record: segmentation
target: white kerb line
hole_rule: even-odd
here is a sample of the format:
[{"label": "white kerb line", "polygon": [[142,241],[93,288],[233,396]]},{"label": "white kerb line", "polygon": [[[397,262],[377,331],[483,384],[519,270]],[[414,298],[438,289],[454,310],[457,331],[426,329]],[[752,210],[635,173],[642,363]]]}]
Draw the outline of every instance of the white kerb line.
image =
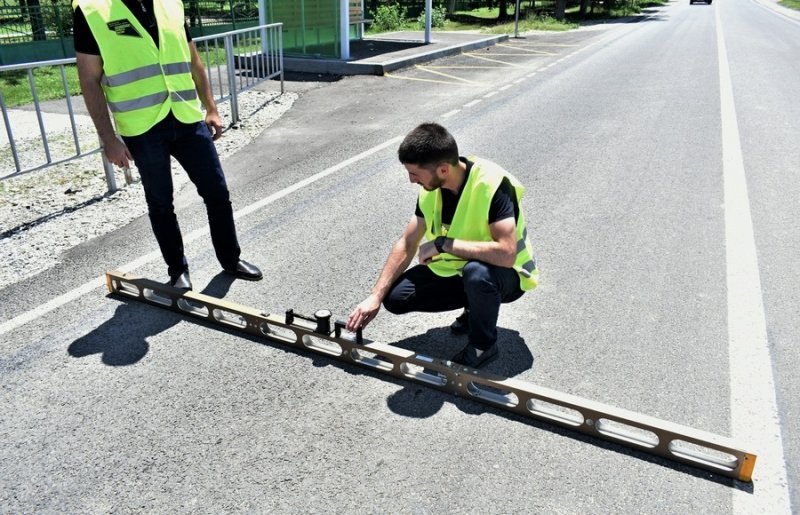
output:
[{"label": "white kerb line", "polygon": [[[234,213],[234,218],[238,220],[294,192],[401,141],[402,137],[397,136],[290,186],[243,208]],[[47,313],[56,309],[90,292],[95,289],[105,285],[105,274],[91,280],[45,303],[0,324],[0,335],[4,334],[24,325]],[[161,257],[160,251],[153,251],[117,268],[124,273],[135,269]],[[206,225],[191,232],[183,238],[186,244],[208,234],[209,229]]]},{"label": "white kerb line", "polygon": [[790,513],[790,506],[787,477],[767,334],[762,292],[743,160],[726,48],[718,6],[716,6],[716,18],[720,87],[726,245],[728,325],[732,438],[749,446],[755,446],[757,457],[753,476],[754,488],[752,493],[733,489],[733,512],[739,514],[768,513],[772,515]]}]

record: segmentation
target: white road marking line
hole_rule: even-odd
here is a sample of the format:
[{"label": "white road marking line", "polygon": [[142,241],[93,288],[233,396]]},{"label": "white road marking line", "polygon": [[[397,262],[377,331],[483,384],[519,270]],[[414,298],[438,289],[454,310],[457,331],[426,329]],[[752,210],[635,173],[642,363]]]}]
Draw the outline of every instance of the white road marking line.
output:
[{"label": "white road marking line", "polygon": [[465,108],[468,108],[473,106],[483,101],[481,100],[483,99],[476,99],[462,106]]},{"label": "white road marking line", "polygon": [[[303,188],[390,146],[398,144],[402,140],[402,136],[397,136],[305,179],[298,182],[235,212],[233,217],[237,220],[261,209],[266,206]],[[105,274],[91,280],[45,303],[0,324],[0,335],[7,333],[28,323],[90,292],[95,289],[105,285]],[[128,272],[162,257],[160,251],[153,251],[117,268],[123,272]],[[208,224],[191,232],[183,238],[185,244],[209,234]]]},{"label": "white road marking line", "polygon": [[485,95],[484,94],[484,98],[489,98],[499,93],[499,91],[494,91],[490,92]]},{"label": "white road marking line", "polygon": [[454,109],[448,112],[443,115],[443,118],[448,118],[458,113],[462,109]]},{"label": "white road marking line", "polygon": [[768,340],[760,279],[745,172],[726,48],[718,6],[716,16],[721,108],[726,247],[728,326],[732,438],[756,447],[757,459],[753,476],[754,487],[751,493],[733,489],[733,512],[740,514],[767,513],[772,514],[791,513],[786,470]]},{"label": "white road marking line", "polygon": [[514,85],[510,84],[508,84],[499,88],[499,91],[504,91],[512,87]]}]

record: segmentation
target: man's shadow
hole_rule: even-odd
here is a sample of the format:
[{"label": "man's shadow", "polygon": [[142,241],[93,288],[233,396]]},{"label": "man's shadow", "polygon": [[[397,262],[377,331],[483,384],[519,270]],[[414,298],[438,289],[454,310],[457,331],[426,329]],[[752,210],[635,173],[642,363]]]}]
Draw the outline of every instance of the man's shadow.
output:
[{"label": "man's shadow", "polygon": [[[426,418],[434,415],[441,409],[445,402],[451,402],[464,412],[470,414],[486,413],[486,407],[476,402],[458,397],[445,396],[440,392],[424,386],[406,384],[404,388],[389,396],[386,405],[394,412],[400,415],[421,418]],[[497,327],[499,352],[499,357],[479,370],[492,374],[509,378],[520,374],[533,366],[534,358],[527,344],[517,331]],[[391,345],[414,351],[419,354],[442,359],[448,359],[457,353],[467,342],[467,336],[453,336],[447,327],[428,330],[425,334],[415,336],[395,342]]]},{"label": "man's shadow", "polygon": [[[103,363],[112,366],[123,366],[135,364],[143,358],[149,350],[148,338],[161,333],[175,325],[186,318],[179,314],[164,310],[154,311],[152,307],[142,303],[126,300],[122,297],[123,303],[117,308],[113,317],[89,333],[71,343],[67,351],[72,357],[79,358],[101,353]],[[234,279],[230,274],[219,272],[200,293],[220,298],[227,294]]]},{"label": "man's shadow", "polygon": [[[486,413],[487,408],[481,404],[470,400],[447,395],[436,389],[399,379],[389,378],[376,372],[348,367],[341,368],[349,373],[371,375],[404,387],[387,398],[387,405],[392,411],[400,415],[419,418],[426,418],[434,415],[441,409],[445,402],[451,402],[465,413],[474,414]],[[534,358],[527,344],[517,331],[498,328],[498,341],[500,353],[496,360],[481,368],[485,372],[496,376],[513,377],[533,367]],[[390,343],[391,346],[406,349],[431,358],[448,359],[457,353],[467,342],[467,336],[454,336],[448,328],[435,328],[421,334]],[[332,363],[326,358],[313,356],[314,366],[326,366]]]}]

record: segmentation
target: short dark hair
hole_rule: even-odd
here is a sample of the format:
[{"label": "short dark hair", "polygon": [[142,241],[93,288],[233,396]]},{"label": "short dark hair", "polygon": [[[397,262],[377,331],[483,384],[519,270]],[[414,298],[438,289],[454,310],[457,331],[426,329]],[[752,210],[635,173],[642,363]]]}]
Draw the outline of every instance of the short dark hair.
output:
[{"label": "short dark hair", "polygon": [[458,165],[459,159],[458,146],[453,136],[442,125],[430,122],[421,124],[414,129],[405,137],[398,150],[398,156],[401,163],[406,164],[411,164],[428,169],[435,167],[444,162],[453,165]]}]

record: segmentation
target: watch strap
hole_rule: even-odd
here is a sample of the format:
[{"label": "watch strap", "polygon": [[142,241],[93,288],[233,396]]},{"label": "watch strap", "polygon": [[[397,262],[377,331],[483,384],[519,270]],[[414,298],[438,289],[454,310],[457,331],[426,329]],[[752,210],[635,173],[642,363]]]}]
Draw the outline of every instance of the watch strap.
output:
[{"label": "watch strap", "polygon": [[446,237],[444,236],[439,236],[434,239],[434,245],[437,250],[440,254],[445,252],[443,247],[446,242]]}]

